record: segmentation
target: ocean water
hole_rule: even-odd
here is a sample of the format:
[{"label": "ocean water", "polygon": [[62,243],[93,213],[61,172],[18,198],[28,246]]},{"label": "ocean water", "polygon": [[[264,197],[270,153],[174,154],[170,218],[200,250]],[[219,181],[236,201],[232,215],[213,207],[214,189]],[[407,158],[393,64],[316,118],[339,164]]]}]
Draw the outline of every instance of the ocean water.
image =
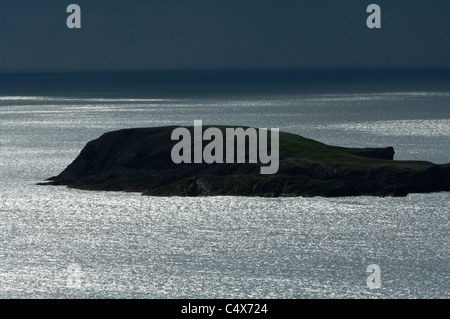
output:
[{"label": "ocean water", "polygon": [[[205,125],[224,124],[274,128],[298,134],[330,144],[353,147],[377,147],[392,146],[396,149],[395,159],[425,160],[440,163],[450,162],[450,90],[429,91],[404,90],[394,92],[245,94],[216,96],[130,97],[104,94],[28,95],[0,95],[0,298],[449,298],[450,193],[412,194],[404,198],[354,197],[333,198],[145,197],[136,193],[80,191],[63,187],[35,186],[39,182],[59,173],[74,160],[86,143],[107,131],[131,127],[178,125],[192,125],[194,120],[202,120]],[[373,264],[380,265],[380,289],[368,289],[366,268]]]}]

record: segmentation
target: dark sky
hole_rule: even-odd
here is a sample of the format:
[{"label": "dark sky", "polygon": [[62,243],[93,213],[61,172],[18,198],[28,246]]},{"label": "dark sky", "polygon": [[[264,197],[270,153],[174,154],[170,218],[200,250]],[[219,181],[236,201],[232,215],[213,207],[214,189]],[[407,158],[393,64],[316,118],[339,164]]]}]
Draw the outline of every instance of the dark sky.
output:
[{"label": "dark sky", "polygon": [[[450,68],[450,0],[444,0],[259,0],[55,0],[0,0],[0,72],[105,71],[121,71],[165,69],[230,69],[323,68]],[[71,30],[66,27],[66,7],[72,3],[80,4],[82,11],[82,29]],[[366,7],[372,3],[380,5],[382,12],[382,29],[368,29],[366,25]]]}]

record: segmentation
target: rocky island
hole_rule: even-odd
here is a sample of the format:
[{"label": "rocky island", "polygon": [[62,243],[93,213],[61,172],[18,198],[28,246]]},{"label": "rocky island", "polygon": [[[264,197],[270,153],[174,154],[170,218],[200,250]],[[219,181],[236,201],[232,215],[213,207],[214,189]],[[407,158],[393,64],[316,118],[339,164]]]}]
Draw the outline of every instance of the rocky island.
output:
[{"label": "rocky island", "polygon": [[280,196],[323,196],[327,197],[368,195],[379,196],[405,196],[409,193],[420,193],[450,191],[450,164],[439,165],[423,161],[393,161],[394,151],[393,147],[379,148],[347,148],[328,145],[290,133],[279,132],[279,171],[272,175],[260,175],[260,163],[241,163],[237,164],[217,163],[175,164],[171,158],[171,151],[176,142],[171,139],[171,134],[175,127],[147,128],[126,129],[107,133],[87,144],[76,159],[62,172],[41,185],[65,185],[69,187],[86,190],[121,191],[140,192],[145,195],[158,196],[214,196],[219,195],[275,197]]}]

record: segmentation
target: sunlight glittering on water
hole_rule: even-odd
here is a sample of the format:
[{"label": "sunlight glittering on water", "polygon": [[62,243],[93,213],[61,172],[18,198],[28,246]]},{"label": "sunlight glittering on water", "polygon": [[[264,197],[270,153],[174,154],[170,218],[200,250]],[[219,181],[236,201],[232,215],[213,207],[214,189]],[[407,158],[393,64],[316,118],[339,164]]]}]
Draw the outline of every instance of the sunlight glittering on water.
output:
[{"label": "sunlight glittering on water", "polygon": [[450,119],[437,119],[435,120],[406,120],[386,121],[364,122],[355,123],[335,124],[328,125],[321,127],[324,129],[338,129],[346,131],[352,131],[355,133],[370,133],[385,136],[417,136],[432,137],[441,136],[450,137]]},{"label": "sunlight glittering on water", "polygon": [[[332,144],[358,147],[393,145],[401,158],[449,162],[449,94],[419,93],[284,96],[179,100],[66,97],[0,97],[0,224],[0,298],[30,297],[35,298],[93,297],[184,298],[389,298],[449,297],[449,193],[415,194],[402,198],[354,197],[341,198],[147,197],[134,193],[80,191],[63,187],[35,186],[39,182],[59,173],[75,158],[86,143],[107,131],[129,127],[172,125],[192,125],[194,119],[203,119],[205,124],[220,123],[261,127],[275,127]],[[382,273],[382,288],[374,291],[367,288],[367,267],[370,263],[380,265]]]}]

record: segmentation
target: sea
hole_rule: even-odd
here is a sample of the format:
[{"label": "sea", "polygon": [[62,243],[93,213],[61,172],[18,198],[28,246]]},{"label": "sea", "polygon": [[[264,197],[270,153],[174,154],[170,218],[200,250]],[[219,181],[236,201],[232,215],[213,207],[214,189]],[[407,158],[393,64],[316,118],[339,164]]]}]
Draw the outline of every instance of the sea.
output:
[{"label": "sea", "polygon": [[270,198],[221,196],[213,197],[149,197],[137,193],[85,191],[59,186],[40,186],[36,184],[58,174],[74,160],[86,143],[109,131],[126,128],[177,125],[193,125],[194,120],[202,120],[204,125],[237,125],[281,129],[329,144],[350,147],[395,147],[395,160],[422,160],[437,163],[450,163],[450,79],[431,73],[348,73],[343,75],[333,72],[324,74],[311,71],[299,75],[292,72],[213,72],[101,74],[0,75],[0,298],[143,298],[154,299],[175,298],[292,299],[321,298],[450,298],[450,193],[411,194],[405,197],[324,197]]}]

